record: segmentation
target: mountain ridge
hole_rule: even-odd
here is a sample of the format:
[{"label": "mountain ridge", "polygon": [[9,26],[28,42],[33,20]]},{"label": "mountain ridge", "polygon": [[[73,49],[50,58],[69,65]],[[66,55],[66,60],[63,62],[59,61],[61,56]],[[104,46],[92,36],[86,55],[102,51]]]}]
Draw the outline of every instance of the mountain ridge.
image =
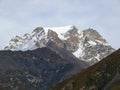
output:
[{"label": "mountain ridge", "polygon": [[112,48],[108,43],[96,30],[90,29],[91,28],[81,31],[74,26],[70,25],[71,26],[59,27],[52,27],[54,28],[46,27],[39,27],[35,28],[31,34],[27,34],[27,33],[21,37],[17,36],[16,37],[11,39],[9,43],[4,49],[5,50],[14,50],[12,51],[20,50],[24,51],[28,50],[32,50],[43,47],[47,47],[48,43],[50,42],[54,42],[58,47],[66,49],[68,51],[69,51],[78,58],[83,61],[85,61],[90,65],[92,65],[100,60],[114,51],[115,49]]},{"label": "mountain ridge", "polygon": [[[89,66],[84,62],[81,62],[71,54],[66,52],[66,51],[60,49],[60,47],[58,52],[57,50],[57,46],[55,51],[52,50],[52,48],[44,47],[39,49],[24,51],[9,51],[11,50],[0,51],[0,90],[2,87],[2,90],[39,90],[37,89],[43,90],[47,90],[52,86],[59,81],[63,80],[78,72],[79,72]],[[64,57],[61,53],[61,55],[59,55],[59,51],[65,52],[65,55],[68,57]],[[72,59],[69,59],[70,58]]]}]

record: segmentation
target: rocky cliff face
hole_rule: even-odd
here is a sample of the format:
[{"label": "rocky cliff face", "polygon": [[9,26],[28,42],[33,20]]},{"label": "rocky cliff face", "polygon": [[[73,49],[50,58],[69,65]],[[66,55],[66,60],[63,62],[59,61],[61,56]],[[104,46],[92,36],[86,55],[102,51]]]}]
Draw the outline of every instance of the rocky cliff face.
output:
[{"label": "rocky cliff face", "polygon": [[51,28],[47,27],[43,28],[44,27],[38,27],[30,34],[25,34],[25,35],[21,37],[17,36],[15,38],[11,39],[9,43],[4,49],[7,50],[14,50],[12,51],[20,50],[24,51],[29,50],[33,50],[37,48],[46,47],[47,47],[48,43],[52,42],[56,44],[58,47],[63,48],[72,53],[78,58],[81,60],[85,61],[90,65],[91,65],[97,62],[114,51],[114,50],[100,34],[95,30],[91,29],[87,29],[82,31],[78,30],[75,26],[67,26],[65,27],[57,27]]},{"label": "rocky cliff face", "polygon": [[103,58],[112,53],[114,50],[101,35],[95,30],[91,29],[89,29],[82,31],[82,32],[79,38],[80,42],[79,44],[79,48],[76,52],[72,53],[79,58],[79,59],[87,62],[91,65],[99,61]]}]

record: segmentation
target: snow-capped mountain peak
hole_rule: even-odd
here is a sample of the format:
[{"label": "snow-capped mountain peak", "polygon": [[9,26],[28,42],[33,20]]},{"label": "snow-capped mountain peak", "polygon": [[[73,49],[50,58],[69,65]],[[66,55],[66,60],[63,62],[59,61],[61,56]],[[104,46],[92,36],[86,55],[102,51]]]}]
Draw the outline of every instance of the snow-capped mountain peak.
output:
[{"label": "snow-capped mountain peak", "polygon": [[72,29],[74,29],[75,26],[71,25],[67,25],[69,26],[59,27],[44,27],[45,32],[48,33],[49,30],[51,30],[57,33],[58,37],[63,40],[67,39],[64,37],[64,35],[65,33]]},{"label": "snow-capped mountain peak", "polygon": [[70,26],[58,27],[39,27],[35,28],[31,34],[25,34],[24,36],[20,37],[21,36],[16,36],[16,37],[11,39],[9,43],[4,49],[7,50],[21,50],[23,51],[37,49],[35,48],[47,47],[47,45],[51,42],[52,42],[58,46],[58,47],[63,48],[72,53],[78,58],[81,60],[88,62],[90,63],[88,64],[92,64],[98,61],[104,57],[108,55],[114,51],[114,50],[100,34],[95,30],[91,29],[87,29],[82,31],[77,29],[75,26],[71,25]]}]

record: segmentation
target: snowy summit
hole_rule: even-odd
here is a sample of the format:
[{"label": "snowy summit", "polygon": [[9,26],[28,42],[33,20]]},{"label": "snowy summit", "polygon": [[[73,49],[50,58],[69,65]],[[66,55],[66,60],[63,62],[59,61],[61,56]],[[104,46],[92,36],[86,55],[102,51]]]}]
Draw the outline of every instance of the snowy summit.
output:
[{"label": "snowy summit", "polygon": [[108,55],[112,52],[114,51],[114,50],[100,34],[95,30],[91,29],[87,29],[82,31],[78,29],[74,26],[72,25],[68,25],[70,26],[58,27],[39,27],[35,28],[31,34],[26,33],[26,34],[21,37],[20,36],[16,36],[10,40],[9,44],[3,49],[6,50],[11,50],[16,51],[20,50],[24,51],[28,50],[32,50],[43,47],[47,47],[51,42],[55,44],[57,47],[66,49],[66,50],[71,52],[74,55],[81,60],[85,61],[91,65],[97,62],[103,58],[104,57]]}]

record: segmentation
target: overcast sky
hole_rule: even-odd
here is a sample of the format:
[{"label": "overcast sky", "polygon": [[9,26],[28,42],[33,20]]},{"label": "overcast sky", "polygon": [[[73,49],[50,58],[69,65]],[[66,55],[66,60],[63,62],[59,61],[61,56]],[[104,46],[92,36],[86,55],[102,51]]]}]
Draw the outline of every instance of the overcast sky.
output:
[{"label": "overcast sky", "polygon": [[4,47],[9,41],[13,36],[18,35],[22,35],[27,32],[30,33],[35,27],[40,26],[46,27],[47,26],[51,27],[58,26],[75,25],[78,29],[83,30],[83,29],[92,28],[98,31],[109,43],[111,45],[116,49],[120,47],[120,4],[120,0],[0,0],[0,49]]}]

